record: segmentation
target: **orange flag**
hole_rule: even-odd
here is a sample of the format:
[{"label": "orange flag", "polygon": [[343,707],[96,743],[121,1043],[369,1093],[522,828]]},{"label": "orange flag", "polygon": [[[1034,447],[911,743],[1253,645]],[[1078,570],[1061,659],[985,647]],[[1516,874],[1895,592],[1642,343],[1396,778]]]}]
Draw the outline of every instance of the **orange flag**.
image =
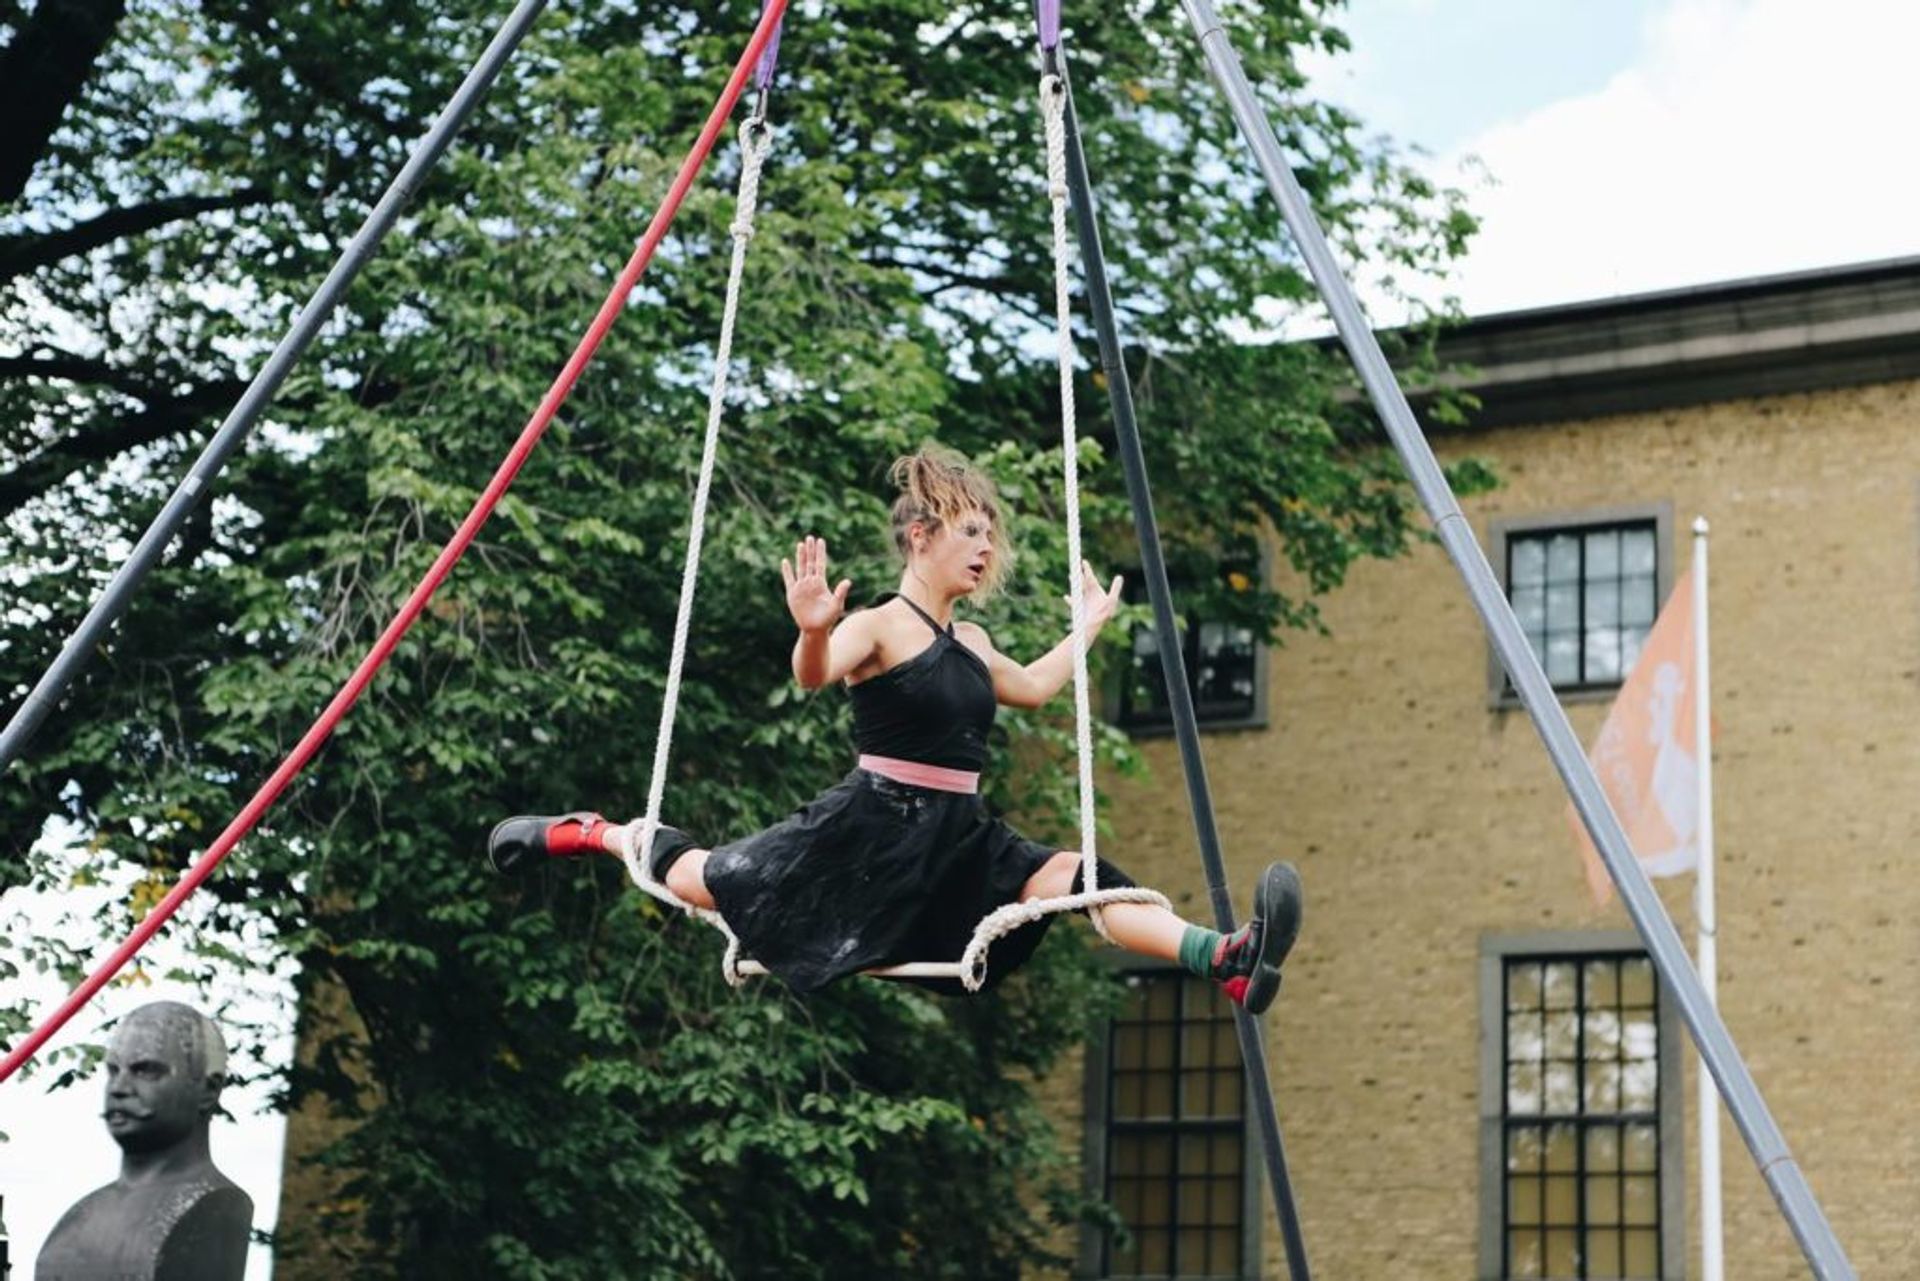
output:
[{"label": "orange flag", "polygon": [[[1694,596],[1690,569],[1674,586],[1589,752],[1592,765],[1643,869],[1651,876],[1672,876],[1696,868],[1699,856],[1698,766],[1695,702],[1696,660]],[[1582,854],[1587,880],[1597,903],[1604,905],[1612,894],[1612,881],[1575,809],[1569,804],[1566,812]]]}]

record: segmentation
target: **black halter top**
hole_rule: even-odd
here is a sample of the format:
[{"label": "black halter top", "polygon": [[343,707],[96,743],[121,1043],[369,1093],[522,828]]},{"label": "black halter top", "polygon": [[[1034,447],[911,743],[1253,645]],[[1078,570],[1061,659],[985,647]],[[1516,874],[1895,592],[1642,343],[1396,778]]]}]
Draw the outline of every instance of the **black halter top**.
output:
[{"label": "black halter top", "polygon": [[987,759],[987,737],[997,710],[992,678],[985,662],[956,637],[952,624],[944,629],[910,599],[899,597],[933,629],[935,639],[927,649],[876,676],[850,687],[856,749],[861,753],[889,757],[979,773]]}]

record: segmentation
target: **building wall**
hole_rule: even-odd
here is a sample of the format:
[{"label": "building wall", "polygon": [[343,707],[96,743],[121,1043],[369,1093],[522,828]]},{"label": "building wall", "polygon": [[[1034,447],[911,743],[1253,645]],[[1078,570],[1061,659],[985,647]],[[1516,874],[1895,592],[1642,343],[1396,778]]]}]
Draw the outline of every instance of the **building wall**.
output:
[{"label": "building wall", "polygon": [[[1657,501],[1672,504],[1676,544],[1660,550],[1683,567],[1696,513],[1710,519],[1721,1010],[1734,1039],[1860,1276],[1920,1276],[1920,1042],[1914,1029],[1920,968],[1920,850],[1920,382],[1903,382],[1440,439],[1442,460],[1470,453],[1493,462],[1505,485],[1465,505],[1484,545],[1490,521]],[[1489,707],[1483,635],[1459,580],[1435,546],[1396,562],[1362,564],[1324,606],[1331,636],[1292,636],[1271,658],[1269,729],[1205,736],[1209,773],[1241,911],[1254,870],[1272,856],[1296,860],[1308,886],[1308,922],[1267,1029],[1276,1094],[1309,1248],[1320,1276],[1470,1279],[1477,1274],[1479,1021],[1475,970],[1483,934],[1631,928],[1621,907],[1592,905],[1566,827],[1564,793],[1524,710]],[[1111,783],[1117,860],[1204,918],[1203,887],[1174,743],[1149,740],[1150,779]],[[1756,1281],[1807,1275],[1788,1230],[1731,1123],[1723,1131],[1727,1276]],[[1698,1274],[1694,1063],[1687,1054],[1688,1273]],[[1691,876],[1657,883],[1682,936],[1692,941]],[[1588,742],[1608,707],[1604,700],[1568,706],[1576,732]],[[1285,1274],[1269,1205],[1265,1276]]]}]

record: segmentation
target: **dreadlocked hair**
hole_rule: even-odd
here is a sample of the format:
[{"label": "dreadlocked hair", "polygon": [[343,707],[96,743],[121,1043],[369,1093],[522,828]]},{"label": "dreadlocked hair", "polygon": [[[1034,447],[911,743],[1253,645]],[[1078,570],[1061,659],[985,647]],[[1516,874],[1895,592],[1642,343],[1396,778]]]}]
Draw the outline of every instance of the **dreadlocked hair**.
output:
[{"label": "dreadlocked hair", "polygon": [[995,487],[987,476],[956,450],[930,444],[895,460],[889,470],[889,481],[899,493],[890,510],[895,549],[904,562],[911,557],[910,527],[917,522],[932,536],[948,523],[978,512],[988,517],[993,554],[979,585],[971,595],[976,602],[990,599],[1000,588],[1014,556]]}]

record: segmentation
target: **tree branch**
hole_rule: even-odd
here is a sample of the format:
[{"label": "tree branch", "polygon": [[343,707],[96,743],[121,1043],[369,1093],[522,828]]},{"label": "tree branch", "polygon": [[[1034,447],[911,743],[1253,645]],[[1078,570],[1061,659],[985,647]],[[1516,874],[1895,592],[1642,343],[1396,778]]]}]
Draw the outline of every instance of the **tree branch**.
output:
[{"label": "tree branch", "polygon": [[875,267],[922,273],[941,283],[940,288],[969,288],[997,296],[1025,298],[1030,291],[1018,285],[1007,276],[973,273],[932,262],[904,259],[889,254],[875,253],[866,256],[867,264]]},{"label": "tree branch", "polygon": [[190,429],[237,394],[243,384],[225,381],[203,385],[190,393],[151,406],[142,411],[121,417],[92,430],[78,431],[49,446],[0,475],[0,519],[88,465],[110,459],[139,446],[155,443]]},{"label": "tree branch", "polygon": [[170,223],[225,209],[239,209],[267,201],[268,193],[255,187],[217,196],[183,196],[166,198],[107,212],[89,220],[56,231],[0,237],[0,280],[7,280],[52,263],[90,251],[122,237],[140,234]]},{"label": "tree branch", "polygon": [[0,358],[0,381],[18,378],[38,378],[68,382],[88,386],[104,386],[144,400],[153,400],[169,394],[154,386],[153,382],[103,360],[80,356],[57,348],[44,347],[24,356]]},{"label": "tree branch", "polygon": [[125,0],[62,0],[38,5],[0,60],[0,119],[8,123],[0,132],[0,206],[18,201],[62,117],[90,79],[99,58],[125,14]]}]

